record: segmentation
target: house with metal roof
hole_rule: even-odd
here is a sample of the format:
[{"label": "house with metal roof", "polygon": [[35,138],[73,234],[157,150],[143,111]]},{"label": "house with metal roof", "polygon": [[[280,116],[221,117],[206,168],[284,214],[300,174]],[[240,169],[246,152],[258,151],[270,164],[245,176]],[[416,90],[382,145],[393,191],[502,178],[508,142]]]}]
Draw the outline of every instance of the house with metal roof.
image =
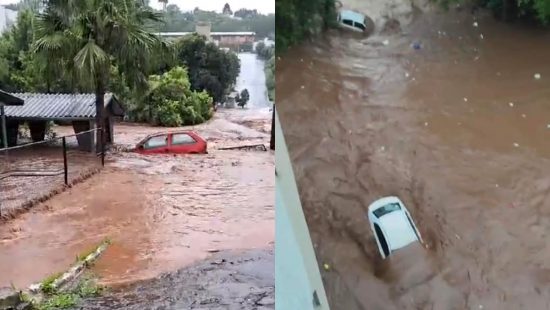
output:
[{"label": "house with metal roof", "polygon": [[[96,101],[95,94],[52,94],[30,93],[17,93],[13,95],[23,100],[26,104],[19,106],[6,106],[5,110],[8,126],[8,141],[10,145],[17,144],[17,134],[19,125],[26,122],[29,127],[33,141],[40,141],[44,140],[46,131],[46,124],[50,121],[67,123],[71,123],[76,133],[78,133],[95,129],[95,122],[96,112],[95,103]],[[104,114],[106,127],[106,135],[107,143],[113,143],[113,129],[114,117],[124,117],[124,111],[117,98],[112,93],[107,93],[104,98],[105,106],[105,110]],[[92,150],[95,144],[94,135],[90,133],[78,136],[80,146],[84,148]]]}]

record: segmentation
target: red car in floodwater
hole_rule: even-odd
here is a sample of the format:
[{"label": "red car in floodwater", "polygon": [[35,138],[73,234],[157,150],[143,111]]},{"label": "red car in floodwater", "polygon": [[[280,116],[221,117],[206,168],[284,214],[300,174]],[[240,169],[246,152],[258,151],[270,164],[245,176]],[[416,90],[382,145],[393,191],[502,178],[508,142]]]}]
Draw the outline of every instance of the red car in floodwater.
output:
[{"label": "red car in floodwater", "polygon": [[207,142],[193,131],[182,131],[180,132],[159,133],[148,136],[139,143],[137,144],[135,152],[142,154],[207,154]]}]

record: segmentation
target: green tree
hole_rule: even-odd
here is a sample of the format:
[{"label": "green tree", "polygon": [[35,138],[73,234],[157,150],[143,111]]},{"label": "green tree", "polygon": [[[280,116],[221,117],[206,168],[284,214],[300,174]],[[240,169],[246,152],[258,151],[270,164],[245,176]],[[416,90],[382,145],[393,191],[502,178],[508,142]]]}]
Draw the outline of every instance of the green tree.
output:
[{"label": "green tree", "polygon": [[[153,33],[146,30],[145,26],[147,22],[160,22],[160,16],[154,13],[146,6],[144,1],[132,0],[93,0],[88,1],[50,0],[47,5],[44,13],[40,15],[37,23],[35,48],[36,52],[50,59],[64,62],[68,72],[77,74],[80,81],[87,81],[94,86],[96,98],[96,125],[99,129],[104,127],[103,113],[104,109],[104,96],[109,85],[110,72],[112,65],[116,65],[120,71],[124,73],[127,80],[131,85],[143,85],[146,81],[145,74],[147,67],[147,60],[152,49],[160,43],[158,37]],[[102,133],[98,132],[98,152],[104,142]]]},{"label": "green tree", "polygon": [[154,75],[149,78],[150,87],[149,92],[145,97],[140,106],[134,111],[139,121],[146,121],[152,124],[157,125],[173,127],[178,127],[184,125],[192,125],[201,123],[211,118],[213,114],[213,99],[205,92],[196,92],[191,90],[191,85],[188,75],[187,70],[182,67],[176,67],[161,75]]},{"label": "green tree", "polygon": [[238,97],[238,106],[241,106],[239,107],[244,108],[248,102],[250,98],[250,97],[249,93],[247,89],[243,89]]},{"label": "green tree", "polygon": [[266,81],[266,85],[268,92],[268,97],[270,101],[274,101],[275,99],[275,57],[274,55],[266,62],[265,69]]},{"label": "green tree", "polygon": [[276,45],[280,50],[284,50],[289,46],[300,42],[309,37],[316,34],[325,27],[332,26],[336,21],[335,0],[276,0],[276,26],[277,32],[276,41]]},{"label": "green tree", "polygon": [[176,57],[179,64],[184,65],[188,68],[192,89],[200,91],[205,90],[212,96],[215,102],[223,102],[226,96],[232,89],[240,72],[240,61],[235,53],[221,50],[213,43],[207,42],[205,38],[197,34],[193,34],[183,38],[176,43]]}]

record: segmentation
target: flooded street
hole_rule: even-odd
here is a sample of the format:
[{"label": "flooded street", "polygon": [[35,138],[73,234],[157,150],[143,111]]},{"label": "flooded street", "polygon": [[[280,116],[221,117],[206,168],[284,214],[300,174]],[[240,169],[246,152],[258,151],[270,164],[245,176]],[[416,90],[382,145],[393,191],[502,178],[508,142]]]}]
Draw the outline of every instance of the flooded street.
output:
[{"label": "flooded street", "polygon": [[[220,109],[212,120],[204,124],[180,129],[193,130],[208,141],[208,155],[143,155],[115,150],[132,148],[147,135],[158,132],[178,129],[166,129],[137,124],[117,124],[114,129],[116,146],[106,159],[106,165],[100,173],[51,198],[12,220],[0,224],[0,287],[13,285],[23,288],[58,272],[64,271],[75,261],[75,257],[92,249],[105,239],[109,239],[113,242],[91,269],[103,284],[116,287],[137,281],[149,279],[190,266],[217,253],[231,252],[227,259],[239,260],[240,251],[254,250],[264,253],[256,266],[262,270],[248,270],[245,265],[243,273],[257,274],[260,282],[272,279],[274,270],[271,250],[274,240],[274,155],[269,151],[218,150],[222,147],[256,144],[268,144],[271,115],[268,107],[254,104],[248,109]],[[55,127],[59,136],[71,133],[72,127]],[[215,276],[204,280],[212,284]],[[220,275],[218,284],[227,281]],[[275,286],[262,284],[264,289]]]},{"label": "flooded street", "polygon": [[250,100],[248,107],[262,108],[270,106],[271,104],[268,99],[267,94],[267,90],[265,86],[266,81],[264,69],[265,61],[257,57],[256,53],[239,53],[239,59],[241,63],[241,73],[237,81],[236,90],[240,92],[244,89],[248,89],[250,96]]},{"label": "flooded street", "polygon": [[[550,33],[525,26],[501,24],[482,11],[474,15],[467,9],[454,9],[446,14],[411,5],[407,1],[393,1],[410,5],[393,16],[400,21],[402,31],[383,32],[383,18],[373,17],[379,27],[378,32],[370,38],[360,38],[335,30],[317,42],[293,48],[277,62],[277,105],[296,175],[304,210],[320,265],[327,263],[332,268],[321,271],[333,309],[550,309],[550,245],[546,238],[549,233],[550,148],[548,142],[550,122],[549,89]],[[376,199],[388,195],[398,195],[408,207],[426,242],[425,247],[415,246],[398,251],[389,260],[381,261],[366,215],[368,205]]]}]

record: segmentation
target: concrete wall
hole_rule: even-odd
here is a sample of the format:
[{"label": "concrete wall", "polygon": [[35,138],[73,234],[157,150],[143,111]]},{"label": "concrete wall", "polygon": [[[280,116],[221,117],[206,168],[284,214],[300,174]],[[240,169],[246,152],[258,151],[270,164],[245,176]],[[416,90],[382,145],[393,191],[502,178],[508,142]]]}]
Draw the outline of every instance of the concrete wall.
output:
[{"label": "concrete wall", "polygon": [[277,145],[276,152],[276,195],[275,199],[276,215],[275,269],[275,278],[276,310],[298,309],[303,310],[329,310],[328,304],[319,269],[300,201],[291,164],[279,121],[276,112],[275,121],[275,128]]},{"label": "concrete wall", "polygon": [[[79,147],[79,149],[84,151],[91,152],[95,151],[95,132],[89,132],[81,135],[77,135],[77,139]],[[75,121],[72,123],[75,133],[77,134],[81,132],[87,131],[95,128],[95,123],[92,121]]]}]

